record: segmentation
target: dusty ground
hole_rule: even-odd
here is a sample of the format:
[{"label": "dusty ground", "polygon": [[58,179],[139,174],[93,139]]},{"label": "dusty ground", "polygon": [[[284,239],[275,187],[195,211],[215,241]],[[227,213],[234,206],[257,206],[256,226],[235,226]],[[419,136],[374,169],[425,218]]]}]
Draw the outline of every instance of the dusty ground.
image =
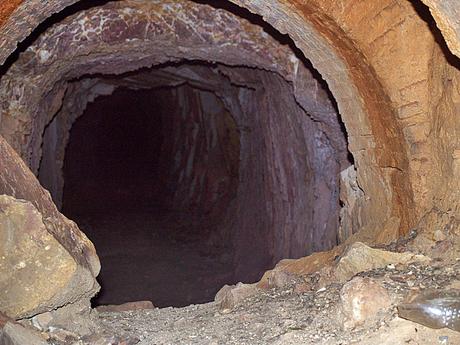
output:
[{"label": "dusty ground", "polygon": [[[97,247],[102,266],[101,273],[98,280],[102,286],[102,292],[93,300],[95,304],[120,304],[126,302],[142,300],[151,300],[157,307],[174,306],[178,307],[196,303],[205,303],[213,300],[216,293],[223,285],[233,283],[232,278],[231,254],[228,248],[217,248],[212,246],[203,239],[205,233],[191,224],[190,216],[158,210],[137,210],[120,213],[114,212],[110,214],[92,214],[80,219],[79,223]],[[152,213],[157,215],[152,218]]]},{"label": "dusty ground", "polygon": [[447,264],[438,262],[430,266],[416,264],[400,267],[389,267],[361,273],[360,276],[368,276],[380,282],[389,292],[393,302],[393,307],[382,313],[374,322],[348,330],[343,329],[339,294],[342,284],[332,284],[324,290],[316,290],[317,276],[313,275],[306,278],[312,290],[300,293],[295,292],[298,281],[284,288],[261,291],[256,295],[246,299],[232,310],[221,310],[216,303],[193,305],[183,308],[169,308],[118,313],[102,313],[98,316],[108,333],[137,337],[140,345],[155,344],[326,344],[330,345],[365,344],[458,344],[460,340],[460,333],[445,329],[435,330],[398,318],[395,305],[401,301],[410,293],[416,293],[428,289],[442,289],[456,283],[460,277],[460,263]]},{"label": "dusty ground", "polygon": [[[460,243],[455,236],[448,236],[434,242],[417,233],[379,250],[374,250],[363,244],[354,243],[334,261],[338,264],[311,274],[299,275],[279,275],[272,288],[266,289],[257,288],[255,284],[240,286],[230,291],[237,297],[233,304],[224,299],[202,304],[194,304],[180,308],[169,307],[153,309],[145,304],[138,304],[151,309],[121,311],[104,311],[71,305],[22,322],[26,327],[35,327],[52,345],[167,345],[171,344],[248,345],[267,344],[290,345],[349,345],[353,344],[376,345],[451,345],[460,344],[460,333],[446,328],[432,329],[398,317],[397,306],[408,301],[411,296],[423,295],[427,290],[441,292],[453,289],[460,292],[460,259],[455,243]],[[193,281],[193,275],[188,275],[183,268],[195,265],[185,261],[182,266],[168,263],[169,273],[179,275],[163,282],[145,279],[135,282],[143,285],[140,290],[157,289],[154,284],[159,284],[162,289],[169,289],[174,297],[183,297],[197,291],[202,281]],[[356,267],[365,262],[377,262],[379,258],[410,256],[408,250],[430,254],[431,260],[418,254],[416,261],[403,261],[408,263],[386,263],[374,269],[366,269],[344,279],[336,277],[331,284],[331,272],[339,273],[345,267]],[[202,252],[202,264],[209,264],[208,273],[223,272],[222,265],[216,262],[216,256],[210,252]],[[363,322],[352,321],[346,307],[351,306],[365,315]],[[128,266],[122,269],[126,279],[148,271],[141,267],[136,267],[136,272],[128,273]],[[148,249],[153,243],[140,243],[140,254],[148,258]],[[123,241],[125,235],[113,231],[112,241]],[[114,219],[106,223],[108,228],[115,226],[116,221],[123,223],[123,219]],[[208,266],[204,265],[194,275],[204,276]],[[133,285],[123,285],[125,295],[134,296],[129,290]],[[435,257],[441,250],[445,253],[443,259]],[[167,247],[160,249],[167,259]],[[368,282],[360,287],[352,282]],[[384,308],[376,302],[382,297]],[[180,285],[181,279],[186,279],[187,284]],[[110,251],[103,251],[103,255],[109,255]],[[190,254],[190,258],[196,258],[196,254]],[[251,291],[246,296],[243,291]],[[167,263],[160,261],[159,266]]]}]

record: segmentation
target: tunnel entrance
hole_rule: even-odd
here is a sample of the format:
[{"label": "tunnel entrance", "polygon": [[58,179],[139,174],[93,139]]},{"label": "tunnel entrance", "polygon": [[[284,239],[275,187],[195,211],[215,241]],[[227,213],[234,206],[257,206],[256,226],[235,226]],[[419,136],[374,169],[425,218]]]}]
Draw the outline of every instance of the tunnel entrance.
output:
[{"label": "tunnel entrance", "polygon": [[[140,1],[111,1],[70,14],[44,31],[2,78],[7,94],[23,88],[29,97],[19,97],[15,107],[4,112],[13,115],[22,110],[20,116],[7,116],[1,131],[24,159],[65,215],[77,222],[95,244],[102,261],[101,281],[104,288],[95,303],[118,303],[136,299],[151,299],[156,306],[181,305],[209,301],[223,284],[256,282],[265,271],[284,258],[297,258],[334,247],[359,227],[352,223],[363,206],[362,195],[347,148],[347,137],[336,106],[326,84],[289,38],[278,33],[261,20],[237,9],[213,7],[200,2],[173,0],[156,2]],[[16,81],[19,69],[26,74]]]},{"label": "tunnel entrance", "polygon": [[[113,304],[136,300],[152,300],[156,306],[180,306],[211,301],[221,286],[238,282],[255,282],[280,259],[300,257],[312,252],[333,247],[339,242],[339,172],[348,163],[346,148],[337,153],[336,146],[342,144],[338,136],[333,143],[325,131],[325,124],[318,123],[301,107],[292,91],[292,85],[277,74],[263,70],[197,62],[151,67],[119,75],[93,75],[74,80],[68,86],[62,107],[44,131],[42,158],[38,175],[42,184],[48,188],[65,215],[76,221],[96,246],[103,267],[99,278],[103,289],[95,300],[95,304]],[[335,134],[345,135],[331,103],[326,103],[321,113],[336,129]]]},{"label": "tunnel entrance", "polygon": [[239,134],[234,120],[214,93],[185,85],[180,87],[142,90],[117,89],[112,95],[99,98],[88,106],[84,113],[73,125],[65,157],[63,212],[78,222],[97,247],[102,266],[99,278],[102,290],[95,300],[95,304],[111,304],[137,300],[152,300],[156,306],[179,306],[210,301],[218,290],[226,283],[232,283],[233,271],[230,244],[210,242],[210,233],[225,225],[223,220],[230,203],[234,200],[238,183],[239,147]]}]

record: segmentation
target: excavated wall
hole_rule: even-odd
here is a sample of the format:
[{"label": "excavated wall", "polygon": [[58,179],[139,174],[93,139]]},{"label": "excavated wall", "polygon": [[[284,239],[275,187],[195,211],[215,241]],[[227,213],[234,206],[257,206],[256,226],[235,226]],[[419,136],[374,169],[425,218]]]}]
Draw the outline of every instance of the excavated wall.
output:
[{"label": "excavated wall", "polygon": [[[262,240],[272,243],[269,257],[275,261],[287,255],[297,256],[329,247],[333,242],[319,239],[332,232],[317,230],[320,223],[330,230],[338,224],[334,220],[330,226],[323,220],[330,214],[338,215],[338,208],[324,214],[315,213],[321,220],[303,217],[315,206],[299,187],[302,176],[288,175],[308,171],[307,184],[323,198],[319,205],[329,205],[341,182],[342,224],[336,235],[343,240],[355,233],[351,240],[364,240],[371,243],[389,242],[405,235],[414,228],[428,237],[437,230],[459,234],[460,178],[459,64],[448,48],[457,53],[459,24],[455,16],[458,6],[454,1],[438,2],[425,0],[429,8],[420,3],[403,0],[372,1],[344,0],[281,1],[277,0],[237,0],[231,1],[260,16],[282,34],[287,34],[328,84],[347,130],[349,150],[353,156],[356,170],[348,168],[346,141],[331,100],[299,56],[286,45],[282,46],[258,27],[225,12],[183,1],[123,1],[76,13],[44,31],[16,60],[10,58],[0,81],[0,132],[35,174],[40,166],[45,129],[59,111],[64,114],[61,136],[65,136],[72,121],[81,114],[87,103],[99,95],[110,94],[117,87],[100,76],[106,74],[121,74],[158,64],[188,60],[202,60],[220,64],[218,76],[227,80],[227,87],[218,81],[218,93],[229,111],[237,120],[251,113],[250,120],[268,128],[263,131],[267,155],[256,159],[272,158],[263,164],[273,179],[259,186],[261,191],[280,190],[275,196],[263,198],[271,207],[260,207],[259,218],[242,217],[241,213],[250,211],[245,207],[239,213],[245,229],[247,219],[268,221],[270,230]],[[23,40],[41,21],[76,1],[29,1],[3,3],[0,9],[0,61],[5,61],[13,51],[18,41]],[[256,143],[241,137],[240,175],[247,184],[258,170],[247,167],[258,162],[244,157]],[[50,188],[58,202],[64,181],[60,171],[64,157],[61,149],[54,171],[55,180]],[[245,240],[235,260],[242,264],[248,262],[250,249]],[[79,98],[77,111],[65,110],[71,97]],[[306,168],[292,169],[299,161],[293,155],[305,155],[305,147],[309,158],[300,160]],[[68,236],[66,228],[52,234],[59,239]],[[1,192],[21,198],[14,187]],[[307,130],[295,122],[301,118],[310,123]],[[317,139],[307,145],[309,129]],[[306,232],[295,229],[299,225],[313,230]],[[305,235],[316,236],[318,240],[306,241]],[[3,173],[7,185],[11,185],[10,176]],[[251,205],[257,202],[248,196],[245,200]],[[26,198],[33,203],[38,196],[32,195]],[[291,116],[279,117],[287,109]],[[195,73],[191,79],[203,82]],[[292,132],[300,134],[291,142]],[[264,100],[255,105],[254,99]],[[332,151],[334,159],[327,158]]]}]

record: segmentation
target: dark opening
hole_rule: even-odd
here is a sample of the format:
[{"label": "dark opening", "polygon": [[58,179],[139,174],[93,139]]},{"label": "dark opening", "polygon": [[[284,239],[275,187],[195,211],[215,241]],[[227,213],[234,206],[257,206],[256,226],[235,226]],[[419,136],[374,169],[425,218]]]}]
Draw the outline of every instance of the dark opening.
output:
[{"label": "dark opening", "polygon": [[239,137],[234,120],[214,93],[199,90],[185,85],[180,87],[143,90],[117,89],[112,95],[98,98],[73,125],[65,155],[63,212],[78,223],[96,246],[103,267],[99,279],[103,289],[95,300],[95,304],[111,304],[137,300],[152,300],[155,306],[179,306],[210,301],[218,290],[232,279],[231,255],[223,245],[218,250],[209,241],[209,233],[218,226],[227,208],[235,196],[238,179]]},{"label": "dark opening", "polygon": [[[38,178],[64,214],[75,221],[94,243],[101,260],[102,272],[98,278],[103,290],[94,300],[96,304],[115,304],[136,300],[152,300],[155,306],[179,306],[211,301],[222,286],[240,281],[251,283],[260,279],[263,273],[283,258],[296,258],[331,248],[351,234],[354,228],[341,222],[340,186],[341,171],[350,168],[349,179],[353,179],[352,157],[347,150],[347,137],[334,100],[324,80],[286,35],[279,34],[259,17],[219,0],[203,19],[214,23],[212,11],[222,8],[263,27],[266,33],[297,55],[296,74],[291,75],[288,55],[271,55],[264,34],[255,42],[240,45],[247,50],[240,63],[232,47],[225,58],[211,45],[208,59],[201,50],[183,58],[181,53],[165,52],[153,45],[148,47],[145,62],[130,49],[99,55],[97,49],[89,55],[83,54],[92,63],[77,63],[63,84],[57,84],[49,94],[63,98],[56,113],[48,115],[42,138],[34,138],[33,144],[43,145],[33,158],[39,163]],[[117,30],[107,29],[104,36],[110,46],[126,35],[126,45],[139,40],[129,38],[145,31],[133,19],[120,37]],[[187,40],[196,34],[194,26],[180,25],[176,29],[178,38]],[[227,25],[238,23],[228,20],[216,26],[217,37],[225,37]],[[118,17],[123,7],[112,6],[117,2],[107,2],[106,7]],[[204,26],[198,34],[198,42],[209,34],[209,26]],[[232,39],[237,42],[243,36],[236,34]],[[162,54],[172,60],[165,63]]]}]

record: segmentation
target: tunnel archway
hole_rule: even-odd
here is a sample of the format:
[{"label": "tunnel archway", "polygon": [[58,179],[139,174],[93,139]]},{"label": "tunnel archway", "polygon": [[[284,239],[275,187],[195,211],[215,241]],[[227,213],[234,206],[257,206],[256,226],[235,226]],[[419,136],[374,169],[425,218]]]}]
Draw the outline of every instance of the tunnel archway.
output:
[{"label": "tunnel archway", "polygon": [[[2,80],[12,86],[23,81],[8,79],[21,64],[37,64],[30,72],[30,78],[35,79],[38,69],[42,71],[39,80],[47,85],[39,88],[24,84],[28,91],[42,93],[26,99],[38,100],[38,108],[28,106],[31,122],[24,122],[11,133],[11,141],[17,143],[27,126],[33,131],[22,150],[44,186],[49,190],[58,206],[64,201],[64,212],[82,224],[78,214],[69,211],[68,205],[83,205],[96,210],[98,205],[80,201],[91,194],[84,191],[96,191],[103,182],[93,183],[94,189],[80,185],[67,194],[81,200],[72,204],[71,199],[62,198],[63,192],[72,188],[72,182],[66,187],[64,168],[68,165],[65,150],[73,124],[98,96],[115,94],[120,87],[140,90],[162,87],[177,87],[186,83],[214,94],[235,120],[240,134],[240,148],[239,161],[228,165],[238,170],[238,185],[234,200],[221,217],[222,221],[204,242],[230,251],[225,283],[253,282],[282,258],[295,258],[320,250],[330,249],[350,236],[353,231],[347,211],[340,214],[339,194],[340,182],[339,173],[350,166],[346,135],[333,100],[330,96],[325,83],[285,38],[270,36],[263,28],[227,10],[186,1],[169,1],[158,3],[139,1],[135,2],[112,2],[76,13],[46,30],[26,52],[37,52],[36,58],[23,53]],[[188,153],[179,148],[169,149],[169,158],[183,156],[179,180],[172,181],[173,189],[178,190],[183,184],[190,194],[179,193],[179,203],[186,203],[205,185],[205,190],[220,189],[221,172],[209,179],[198,169],[209,171],[208,151],[194,147]],[[178,136],[185,142],[177,147],[192,146],[200,129],[192,128],[191,136],[185,131]],[[343,183],[354,183],[356,178],[352,166],[343,177]],[[198,193],[199,202],[209,208],[211,196]],[[169,22],[170,16],[180,18],[172,26],[158,27],[156,23]],[[105,21],[107,17],[114,20],[96,31],[91,27]],[[208,300],[222,284],[221,278],[208,293]],[[215,61],[207,66],[199,63],[204,58]],[[74,164],[75,175],[82,178]],[[177,61],[192,61],[184,65]],[[202,109],[209,100],[197,107]],[[208,217],[200,226],[210,222]],[[183,114],[185,121],[190,114]]]},{"label": "tunnel archway", "polygon": [[[362,49],[354,45],[362,42],[354,40],[353,31],[347,31],[347,18],[332,8],[329,3],[313,4],[304,7],[296,3],[288,8],[283,4],[276,1],[261,4],[257,2],[241,1],[236,3],[261,16],[276,29],[283,33],[288,33],[300,50],[304,53],[330,85],[338,104],[349,132],[350,142],[350,150],[355,156],[357,171],[357,178],[364,193],[374,197],[364,198],[357,203],[352,215],[361,231],[363,240],[370,240],[377,237],[381,240],[395,238],[407,232],[413,221],[413,213],[406,211],[412,208],[412,188],[419,188],[427,180],[422,177],[411,184],[408,179],[414,177],[400,172],[407,170],[407,145],[399,139],[407,135],[402,133],[400,121],[394,121],[399,110],[395,104],[405,103],[388,97],[389,93],[376,70],[369,66]],[[362,16],[384,13],[383,17],[391,26],[392,16],[388,8],[402,11],[405,16],[413,21],[410,6],[390,7],[383,3],[371,8],[363,9]],[[234,9],[238,7],[229,6],[229,2],[223,1],[218,3],[213,2],[214,6]],[[353,9],[353,1],[349,1],[350,5],[345,6],[349,11]],[[278,20],[289,14],[290,21]],[[36,172],[38,162],[32,164]],[[296,28],[302,28],[301,35]],[[263,23],[259,18],[255,22]],[[360,172],[362,166],[365,173]],[[405,105],[400,105],[401,111]]]},{"label": "tunnel archway", "polygon": [[[344,121],[349,133],[351,150],[355,157],[359,189],[357,207],[347,215],[355,227],[361,229],[362,238],[379,241],[394,239],[408,230],[416,215],[429,208],[428,197],[420,193],[414,196],[412,192],[413,187],[421,189],[422,183],[427,183],[423,176],[413,176],[412,165],[427,163],[425,152],[410,161],[408,156],[419,154],[419,142],[423,142],[423,138],[415,137],[412,128],[420,123],[407,125],[406,118],[414,115],[417,107],[410,102],[411,93],[405,94],[401,100],[396,100],[396,92],[386,84],[394,76],[386,77],[378,67],[383,63],[376,58],[368,64],[368,58],[374,58],[360,40],[359,35],[336,17],[337,13],[328,13],[327,3],[323,6],[301,6],[297,4],[288,9],[276,1],[272,4],[276,10],[272,13],[267,12],[269,4],[260,4],[248,1],[244,5],[256,13],[263,14],[266,20],[283,32],[288,32],[302,51],[310,49],[308,56],[329,83],[344,117]],[[20,101],[5,112],[2,132],[34,170],[38,171],[41,155],[41,134],[51,119],[38,113],[15,116],[22,105]],[[46,91],[41,95],[34,95],[36,100],[45,95],[47,104],[46,113],[53,114],[60,108],[67,86],[54,84],[49,80],[40,85]],[[284,71],[294,86],[294,93],[299,101],[304,91],[299,85],[305,80],[305,70],[298,71],[299,63],[294,58]],[[40,62],[47,68],[55,63],[50,58],[50,50],[44,49],[38,53]],[[96,82],[89,88],[93,93],[88,99],[107,91],[105,82]],[[257,63],[248,59],[243,65],[258,65],[270,70],[274,66],[256,59]],[[106,74],[110,67],[91,67],[89,74]],[[70,80],[80,77],[69,69],[59,71]],[[140,64],[129,66],[128,71],[145,65],[140,55],[133,58]],[[284,22],[273,16],[290,12],[290,22]],[[414,215],[408,214],[413,205],[414,199],[422,204]],[[23,54],[24,66],[34,60],[32,48],[32,55]],[[406,5],[401,11],[405,14],[410,14],[410,8]],[[295,31],[297,26],[306,29],[301,34]],[[385,8],[385,19],[392,13]],[[101,53],[103,64],[108,63]],[[73,67],[78,70],[78,60]],[[232,83],[242,83],[238,78]],[[15,81],[7,80],[12,86]],[[36,109],[46,109],[39,105]],[[391,58],[384,56],[383,61]],[[201,57],[199,53],[193,58]],[[402,80],[398,87],[404,85]]]},{"label": "tunnel archway", "polygon": [[[153,299],[160,305],[183,305],[210,300],[224,283],[252,282],[258,279],[281,258],[302,256],[306,252],[333,247],[340,240],[338,232],[339,221],[338,174],[342,164],[347,166],[346,146],[342,145],[338,158],[334,152],[335,147],[322,130],[336,128],[335,144],[346,142],[341,128],[329,98],[324,96],[321,115],[331,117],[332,128],[318,126],[297,103],[290,91],[291,86],[275,74],[260,70],[204,64],[196,62],[136,71],[116,76],[99,76],[91,81],[86,78],[75,80],[67,93],[62,107],[44,133],[43,156],[39,171],[39,178],[57,200],[61,200],[62,185],[52,185],[56,181],[64,181],[63,212],[78,222],[100,250],[102,265],[102,287],[119,286],[119,290],[100,296],[99,303],[123,302],[127,299]],[[121,87],[146,92],[151,86],[168,87],[189,84],[200,90],[198,100],[181,91],[169,100],[167,115],[162,115],[160,123],[169,122],[169,127],[155,130],[162,136],[175,139],[158,150],[164,173],[157,180],[137,178],[131,187],[130,198],[124,193],[121,199],[109,190],[123,190],[129,180],[123,170],[123,178],[107,186],[105,178],[114,179],[113,172],[98,180],[97,166],[102,164],[102,170],[114,171],[99,162],[101,153],[85,152],[85,145],[94,146],[89,138],[94,137],[102,141],[113,140],[112,149],[113,160],[122,159],[114,148],[120,140],[106,138],[108,133],[123,132],[131,125],[129,109],[143,102],[127,97],[125,109],[117,116],[127,122],[123,125],[109,113],[103,122],[103,109],[96,115],[81,117],[94,94],[108,94],[107,100],[113,99],[111,107],[124,109],[113,97]],[[146,245],[153,240],[157,244],[150,249],[161,248],[161,240],[168,240],[172,237],[175,243],[190,245],[182,253],[191,253],[188,259],[194,270],[184,265],[175,277],[173,271],[144,274],[127,266],[138,249],[135,244],[144,239]],[[118,258],[114,258],[117,245],[104,230],[116,228],[116,223],[109,227],[110,219],[120,220],[121,214],[137,219],[133,224],[143,223],[138,219],[149,218],[143,226],[160,227],[151,221],[168,218],[163,224],[171,233],[161,235],[161,229],[149,229],[132,236],[132,246],[128,247],[129,223],[124,228],[125,248],[132,256],[121,250]],[[64,153],[74,121],[77,126],[84,117],[91,123],[108,123],[107,129],[98,135],[91,135],[90,125],[83,126],[80,136],[90,135],[72,150],[78,154],[73,159],[68,156],[72,146]],[[146,271],[154,270],[165,263],[165,258],[151,253],[142,259]],[[144,282],[130,285],[145,288],[137,292],[117,281],[128,272]],[[171,294],[167,278],[174,278],[191,287],[175,290],[180,296],[161,296],[161,292]],[[181,248],[169,246],[176,253],[167,255],[169,266],[182,261]],[[139,157],[149,151],[141,142],[134,143]],[[202,113],[220,115],[220,120],[198,120],[205,117]],[[117,212],[103,212],[103,217],[98,217],[98,204]],[[286,204],[286,198],[296,200],[295,208]],[[134,163],[137,173],[145,161]],[[147,203],[143,206],[136,201],[140,196]],[[147,163],[143,170],[153,172]],[[88,182],[84,175],[94,175]],[[150,126],[146,124],[139,130],[144,131]],[[234,129],[229,118],[236,120]],[[251,81],[249,88],[243,76]],[[237,77],[239,86],[231,82]],[[222,118],[221,112],[232,114]],[[64,162],[54,158],[65,157]],[[215,95],[211,99],[202,95]],[[146,113],[153,111],[144,107]],[[160,99],[169,99],[165,94]]]}]

